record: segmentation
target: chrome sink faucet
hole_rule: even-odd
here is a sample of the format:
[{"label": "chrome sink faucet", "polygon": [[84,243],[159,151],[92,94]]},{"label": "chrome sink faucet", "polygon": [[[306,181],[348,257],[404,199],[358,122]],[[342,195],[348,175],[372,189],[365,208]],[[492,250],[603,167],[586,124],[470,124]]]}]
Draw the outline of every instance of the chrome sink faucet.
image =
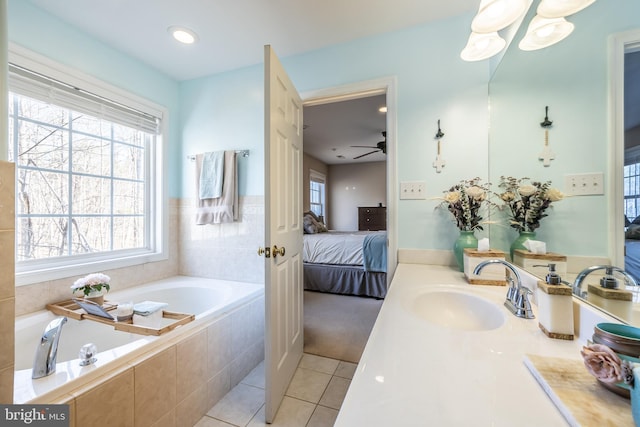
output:
[{"label": "chrome sink faucet", "polygon": [[618,289],[618,280],[614,276],[614,272],[617,272],[624,276],[626,281],[627,282],[634,286],[638,286],[635,278],[621,268],[609,265],[594,265],[583,270],[577,275],[573,285],[573,293],[578,296],[585,297],[587,293],[582,291],[582,283],[587,276],[591,273],[598,270],[605,270],[605,276],[600,281],[600,285],[605,288],[612,289]]},{"label": "chrome sink faucet", "polygon": [[512,274],[507,277],[509,283],[509,287],[504,305],[516,316],[522,318],[531,319],[535,318],[531,306],[529,299],[529,295],[533,292],[522,284],[521,277],[517,270],[512,264],[500,259],[491,259],[479,263],[474,270],[473,274],[478,275],[484,267],[490,264],[502,264],[510,270]]},{"label": "chrome sink faucet", "polygon": [[32,378],[35,379],[50,375],[56,371],[56,363],[58,343],[63,325],[67,322],[67,317],[58,317],[49,323],[44,330],[40,343],[37,347],[32,370]]}]

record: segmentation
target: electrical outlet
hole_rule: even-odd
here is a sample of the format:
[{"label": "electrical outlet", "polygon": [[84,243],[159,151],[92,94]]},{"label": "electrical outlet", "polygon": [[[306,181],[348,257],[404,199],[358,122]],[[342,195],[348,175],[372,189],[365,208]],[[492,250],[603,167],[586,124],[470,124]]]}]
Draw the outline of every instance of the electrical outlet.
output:
[{"label": "electrical outlet", "polygon": [[400,183],[400,199],[426,199],[426,181],[405,181]]},{"label": "electrical outlet", "polygon": [[573,174],[565,175],[565,194],[570,195],[604,195],[604,182],[603,173],[585,173],[583,174]]}]

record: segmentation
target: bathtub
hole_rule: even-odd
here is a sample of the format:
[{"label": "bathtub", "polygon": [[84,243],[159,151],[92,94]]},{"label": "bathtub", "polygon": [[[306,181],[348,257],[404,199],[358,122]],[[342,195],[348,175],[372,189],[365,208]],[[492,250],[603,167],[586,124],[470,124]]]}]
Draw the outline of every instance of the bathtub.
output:
[{"label": "bathtub", "polygon": [[[147,336],[114,330],[113,326],[89,320],[80,321],[69,318],[60,335],[57,358],[56,372],[46,377],[35,380],[31,378],[31,370],[36,348],[46,325],[58,316],[46,310],[40,311],[16,318],[15,333],[16,340],[15,353],[14,403],[36,402],[46,400],[46,396],[55,396],[63,389],[67,392],[84,384],[92,378],[102,375],[120,364],[133,364],[136,357],[168,340],[175,341],[185,331],[209,323],[264,294],[264,285],[213,279],[178,276],[122,290],[113,290],[105,296],[109,302],[129,301],[138,302],[147,300],[169,303],[165,310],[183,313],[195,314],[195,320],[160,336]],[[86,343],[94,343],[98,348],[97,360],[94,364],[83,367],[79,366],[78,351]]]}]

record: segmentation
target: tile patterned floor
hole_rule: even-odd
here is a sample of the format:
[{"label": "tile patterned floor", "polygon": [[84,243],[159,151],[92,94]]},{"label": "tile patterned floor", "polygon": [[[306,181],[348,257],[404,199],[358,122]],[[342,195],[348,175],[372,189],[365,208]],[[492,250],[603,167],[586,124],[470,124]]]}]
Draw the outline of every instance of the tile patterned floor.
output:
[{"label": "tile patterned floor", "polygon": [[[275,420],[270,426],[277,427],[331,427],[334,423],[356,368],[356,364],[309,354],[304,354],[289,386]],[[195,427],[252,427],[267,426],[264,420],[264,366],[262,362],[231,391],[224,397],[197,423]]]}]

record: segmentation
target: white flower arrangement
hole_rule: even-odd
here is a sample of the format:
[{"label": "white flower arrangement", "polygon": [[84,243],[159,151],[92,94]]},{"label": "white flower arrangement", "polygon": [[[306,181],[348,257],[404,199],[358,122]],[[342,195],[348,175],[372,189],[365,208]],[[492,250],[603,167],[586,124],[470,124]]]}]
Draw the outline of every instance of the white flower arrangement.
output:
[{"label": "white flower arrangement", "polygon": [[85,296],[89,295],[93,292],[99,292],[103,290],[104,287],[107,293],[110,289],[110,277],[104,274],[100,273],[94,273],[86,276],[75,281],[71,288],[72,292],[75,293],[79,291],[83,292]]}]

